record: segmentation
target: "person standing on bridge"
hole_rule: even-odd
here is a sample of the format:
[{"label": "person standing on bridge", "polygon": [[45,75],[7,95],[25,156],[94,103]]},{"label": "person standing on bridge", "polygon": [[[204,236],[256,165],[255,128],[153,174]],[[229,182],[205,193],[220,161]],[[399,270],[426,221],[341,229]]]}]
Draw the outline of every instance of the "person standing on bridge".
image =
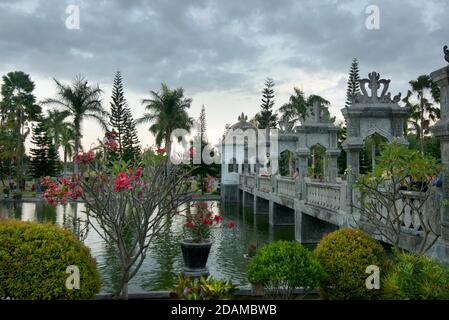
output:
[{"label": "person standing on bridge", "polygon": [[296,169],[293,179],[294,177],[294,181],[295,180],[299,179],[299,168],[296,168]]}]

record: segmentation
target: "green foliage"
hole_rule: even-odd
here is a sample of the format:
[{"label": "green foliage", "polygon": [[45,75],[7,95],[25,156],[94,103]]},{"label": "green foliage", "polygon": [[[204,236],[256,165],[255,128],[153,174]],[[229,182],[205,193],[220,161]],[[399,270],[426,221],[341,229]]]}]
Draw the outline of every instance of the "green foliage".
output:
[{"label": "green foliage", "polygon": [[274,97],[275,97],[273,88],[275,84],[272,78],[267,78],[265,82],[265,86],[262,92],[262,100],[261,109],[260,113],[256,114],[256,120],[258,124],[258,128],[262,129],[269,128],[275,128],[277,123],[277,116],[272,110],[274,103]]},{"label": "green foliage", "polygon": [[377,265],[382,271],[386,265],[386,255],[383,248],[380,243],[366,234],[359,230],[353,229],[341,229],[327,235],[320,241],[315,250],[316,255],[328,276],[321,284],[321,293],[324,298],[335,299],[369,299],[378,296],[378,291],[366,289],[365,281],[368,276],[365,269],[370,265]]},{"label": "green foliage", "polygon": [[117,152],[121,159],[134,162],[139,160],[140,156],[140,150],[139,141],[137,136],[136,123],[132,116],[131,111],[124,96],[124,91],[121,73],[118,70],[115,75],[111,100],[112,98],[111,106],[111,110],[109,123],[116,133],[116,137],[115,138],[118,144],[118,148]]},{"label": "green foliage", "polygon": [[254,284],[259,283],[264,285],[270,295],[287,298],[291,296],[295,288],[303,287],[306,292],[310,289],[316,288],[325,276],[323,269],[312,252],[300,244],[294,241],[277,241],[268,244],[257,250],[255,255],[249,263],[247,273],[249,281]]},{"label": "green foliage", "polygon": [[[97,121],[102,127],[106,127],[105,120],[104,120],[108,114],[103,108],[101,102],[101,95],[102,91],[98,85],[94,86],[89,85],[88,81],[84,78],[78,75],[74,80],[72,85],[65,85],[55,79],[57,90],[57,94],[58,98],[53,98],[47,99],[42,102],[44,104],[49,104],[60,107],[62,111],[67,112],[73,120],[74,142],[74,153],[78,154],[81,148],[82,126],[83,119],[91,119]],[[78,165],[74,163],[74,169],[75,173],[78,173]]]},{"label": "green foliage", "polygon": [[16,180],[19,185],[22,181],[24,172],[24,159],[25,151],[24,142],[29,134],[29,130],[24,130],[24,125],[29,121],[34,121],[38,119],[41,113],[41,107],[36,104],[36,100],[33,93],[35,86],[29,75],[21,71],[13,71],[2,77],[3,82],[1,89],[2,100],[0,103],[0,127],[7,126],[12,132],[15,144],[13,150],[14,153],[12,159],[14,159],[16,170]]},{"label": "green foliage", "polygon": [[[441,158],[441,152],[440,143],[439,139],[433,136],[425,136],[423,139],[423,146],[424,154],[439,159]],[[409,149],[420,151],[420,140],[416,134],[408,134],[407,136],[407,140],[409,143]]]},{"label": "green foliage", "polygon": [[394,187],[404,186],[407,190],[420,191],[412,182],[417,181],[423,182],[430,187],[432,178],[440,172],[442,168],[433,157],[425,155],[421,155],[418,151],[409,149],[407,147],[396,142],[392,142],[384,147],[381,155],[376,158],[376,167],[371,173],[361,176],[355,187],[364,192],[371,192],[382,187],[386,187],[384,182],[391,182]]},{"label": "green foliage", "polygon": [[426,257],[410,253],[398,253],[395,257],[393,265],[384,278],[382,287],[384,298],[389,299],[403,299],[422,300],[449,299],[449,270],[438,263]]},{"label": "green foliage", "polygon": [[53,141],[45,127],[45,123],[42,119],[42,121],[38,122],[36,127],[33,128],[32,144],[36,147],[30,149],[31,158],[30,165],[30,172],[33,177],[38,178],[46,176],[55,176],[58,171],[59,163],[58,158]]},{"label": "green foliage", "polygon": [[346,101],[345,105],[346,107],[350,107],[354,100],[356,96],[360,91],[359,76],[359,71],[358,60],[355,58],[353,58],[349,74],[347,85],[346,97]]},{"label": "green foliage", "polygon": [[[14,221],[1,221],[0,226],[0,298],[10,297],[15,299],[38,300],[73,299],[91,299],[100,289],[100,277],[96,267],[96,263],[89,250],[83,243],[77,240],[73,234],[54,225]],[[77,265],[80,272],[80,289],[66,289],[65,282],[69,275],[65,271],[69,265]]]},{"label": "green foliage", "polygon": [[193,122],[187,112],[192,102],[192,98],[184,98],[184,89],[180,88],[172,90],[164,83],[161,86],[161,92],[151,91],[151,99],[145,99],[141,102],[145,105],[146,112],[137,122],[139,124],[148,122],[152,124],[149,129],[155,136],[156,143],[159,147],[164,140],[169,153],[170,151],[170,136],[174,129],[183,129],[190,130]]},{"label": "green foliage", "polygon": [[175,286],[174,291],[177,298],[185,300],[218,300],[229,299],[233,297],[233,295],[237,289],[232,283],[231,281],[219,280],[214,278],[210,276],[208,278],[202,277],[198,278],[194,278],[179,276],[177,285]]}]

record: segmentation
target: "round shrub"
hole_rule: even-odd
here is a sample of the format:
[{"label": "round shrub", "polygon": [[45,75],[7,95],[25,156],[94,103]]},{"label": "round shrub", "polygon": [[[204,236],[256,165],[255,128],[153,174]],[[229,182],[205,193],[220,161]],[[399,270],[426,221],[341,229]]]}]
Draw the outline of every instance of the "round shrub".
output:
[{"label": "round shrub", "polygon": [[383,271],[387,261],[385,252],[382,246],[379,242],[363,232],[355,229],[341,229],[324,236],[316,247],[315,252],[318,259],[327,274],[327,278],[322,282],[320,290],[323,297],[329,299],[369,299],[378,296],[380,290],[368,290],[365,283],[368,276],[365,269],[370,265],[375,265],[379,267],[381,272]]},{"label": "round shrub", "polygon": [[[89,249],[70,232],[54,225],[5,220],[0,222],[0,298],[7,298],[33,300],[66,299],[91,299],[100,289],[100,277],[96,267],[96,261],[91,255]],[[66,279],[72,274],[66,273],[67,266],[75,265],[79,268],[80,282],[80,289],[66,289]]]},{"label": "round shrub", "polygon": [[264,285],[268,294],[279,296],[289,297],[295,288],[303,287],[305,291],[318,287],[319,284],[324,275],[323,269],[311,251],[295,241],[277,241],[266,245],[259,249],[251,260],[248,267],[247,274],[249,281],[254,284],[258,283]]},{"label": "round shrub", "polygon": [[440,264],[424,256],[420,256],[410,253],[401,253],[396,255],[392,266],[383,280],[383,291],[385,299],[402,299],[423,300],[449,299],[449,271]]}]

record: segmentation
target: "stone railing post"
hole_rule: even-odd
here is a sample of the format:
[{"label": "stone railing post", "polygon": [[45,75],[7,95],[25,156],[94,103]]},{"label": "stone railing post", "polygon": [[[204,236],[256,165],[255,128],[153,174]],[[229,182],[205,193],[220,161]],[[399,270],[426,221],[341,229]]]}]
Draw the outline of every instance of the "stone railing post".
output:
[{"label": "stone railing post", "polygon": [[438,86],[440,90],[440,119],[431,129],[434,134],[440,141],[441,155],[441,159],[443,167],[443,186],[442,191],[444,204],[442,205],[441,216],[441,236],[445,243],[449,243],[449,205],[447,204],[449,200],[449,66],[446,66],[431,73],[430,76],[432,79]]},{"label": "stone railing post", "polygon": [[305,178],[307,177],[308,163],[308,159],[310,154],[310,150],[307,148],[299,148],[296,150],[297,160],[298,158],[299,179],[299,198],[302,200],[306,199],[305,198]]},{"label": "stone railing post", "polygon": [[359,153],[363,146],[363,140],[360,138],[349,138],[341,145],[347,154],[347,164],[346,197],[346,207],[350,214],[352,212],[353,196],[353,185],[357,180],[360,174],[360,168]]},{"label": "stone railing post", "polygon": [[325,181],[328,182],[335,183],[338,175],[338,169],[337,162],[340,151],[339,149],[328,149],[330,150],[326,150],[326,155],[325,153],[326,158],[325,165],[326,163],[325,174]]}]

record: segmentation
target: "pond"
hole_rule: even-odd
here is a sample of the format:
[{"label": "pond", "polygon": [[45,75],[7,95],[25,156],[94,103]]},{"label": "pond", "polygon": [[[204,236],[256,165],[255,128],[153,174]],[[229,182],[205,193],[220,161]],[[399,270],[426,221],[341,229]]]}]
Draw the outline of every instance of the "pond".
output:
[{"label": "pond", "polygon": [[[258,247],[265,243],[275,240],[294,240],[294,226],[271,227],[268,222],[268,214],[262,215],[254,215],[251,208],[243,208],[238,205],[222,205],[218,202],[210,202],[213,206],[213,212],[222,214],[224,218],[224,224],[232,220],[237,221],[237,228],[229,229],[224,227],[214,229],[212,233],[213,244],[208,262],[208,267],[212,276],[222,279],[231,279],[233,283],[241,285],[248,284],[245,273],[247,262],[244,258],[248,245],[254,244]],[[178,274],[182,271],[183,263],[179,242],[183,237],[183,217],[174,217],[167,229],[154,245],[150,247],[146,259],[137,275],[133,278],[129,285],[129,293],[158,290],[168,290],[172,288]],[[52,207],[41,202],[34,203],[28,202],[19,203],[11,202],[3,202],[0,206],[0,218],[5,218],[63,225],[68,221],[68,217],[85,217],[83,203],[72,203],[61,206]],[[113,293],[114,284],[118,282],[118,262],[113,248],[102,240],[91,227],[84,242],[90,249],[97,262],[102,278],[102,294]]]}]

